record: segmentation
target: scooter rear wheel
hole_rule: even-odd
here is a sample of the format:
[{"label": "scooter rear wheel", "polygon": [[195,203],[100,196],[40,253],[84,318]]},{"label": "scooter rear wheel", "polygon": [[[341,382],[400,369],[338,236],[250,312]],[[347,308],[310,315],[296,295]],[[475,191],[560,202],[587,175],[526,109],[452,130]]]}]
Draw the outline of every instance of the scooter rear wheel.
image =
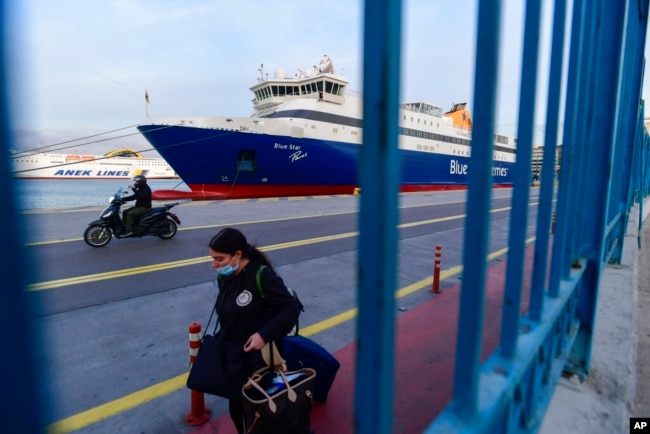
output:
[{"label": "scooter rear wheel", "polygon": [[171,218],[167,218],[164,224],[161,224],[161,228],[165,228],[158,231],[157,236],[164,240],[171,239],[176,234],[177,230],[177,225]]},{"label": "scooter rear wheel", "polygon": [[93,247],[102,247],[109,243],[112,237],[112,233],[109,227],[102,225],[90,225],[84,232],[84,241],[89,245]]}]

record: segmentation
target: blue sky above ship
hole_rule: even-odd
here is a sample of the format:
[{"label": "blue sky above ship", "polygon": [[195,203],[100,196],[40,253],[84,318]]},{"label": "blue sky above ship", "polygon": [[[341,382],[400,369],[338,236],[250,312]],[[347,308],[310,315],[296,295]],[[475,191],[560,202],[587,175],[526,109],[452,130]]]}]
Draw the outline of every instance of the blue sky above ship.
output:
[{"label": "blue sky above ship", "polygon": [[[109,0],[94,2],[79,0],[9,0],[10,86],[16,142],[23,148],[45,145],[145,122],[147,111],[151,118],[175,116],[249,116],[252,112],[250,87],[256,83],[261,63],[270,77],[280,67],[290,74],[309,69],[326,53],[332,58],[336,73],[345,75],[350,82],[349,89],[362,90],[363,26],[363,1],[331,0],[327,2],[263,1],[244,0],[237,2],[198,0]],[[404,0],[401,101],[424,101],[449,109],[453,103],[468,102],[468,109],[473,113],[472,92],[476,19],[478,0]],[[516,135],[524,9],[520,0],[504,0],[503,4],[502,51],[497,130],[505,135]],[[538,93],[545,96],[548,64],[548,43],[553,1],[543,2],[544,15]],[[150,147],[142,137],[132,136],[119,143],[98,143],[79,152],[104,152],[124,145],[137,150]],[[536,144],[542,144],[545,109],[541,97],[538,109]],[[145,103],[145,91],[149,94],[150,104]],[[650,89],[646,83],[644,94]]]}]

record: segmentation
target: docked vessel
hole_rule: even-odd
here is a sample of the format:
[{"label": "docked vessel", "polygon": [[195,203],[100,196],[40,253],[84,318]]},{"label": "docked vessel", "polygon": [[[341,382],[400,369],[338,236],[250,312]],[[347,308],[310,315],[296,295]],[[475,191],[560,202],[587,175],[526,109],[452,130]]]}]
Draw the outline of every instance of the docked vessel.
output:
[{"label": "docked vessel", "polygon": [[12,165],[12,175],[17,178],[42,179],[129,179],[137,175],[143,175],[151,179],[170,179],[178,177],[172,167],[163,158],[145,158],[139,153],[129,149],[123,148],[115,150],[104,155],[84,155],[76,154],[32,153],[26,152],[14,154],[10,157]]},{"label": "docked vessel", "polygon": [[[188,195],[195,199],[216,199],[353,193],[358,186],[357,166],[358,152],[362,142],[362,97],[347,90],[348,82],[343,76],[335,74],[331,60],[325,55],[319,65],[307,72],[301,71],[289,77],[280,69],[273,78],[267,78],[261,66],[258,81],[252,88],[254,114],[249,117],[204,117],[159,119],[138,126],[139,131],[172,166],[192,192],[155,191],[157,198],[173,198]],[[466,188],[470,168],[471,136],[471,119],[465,103],[455,104],[445,114],[439,106],[417,101],[401,104],[399,111],[399,143],[402,165],[401,191],[417,191]],[[516,141],[511,137],[495,135],[492,175],[495,186],[512,186]]]}]

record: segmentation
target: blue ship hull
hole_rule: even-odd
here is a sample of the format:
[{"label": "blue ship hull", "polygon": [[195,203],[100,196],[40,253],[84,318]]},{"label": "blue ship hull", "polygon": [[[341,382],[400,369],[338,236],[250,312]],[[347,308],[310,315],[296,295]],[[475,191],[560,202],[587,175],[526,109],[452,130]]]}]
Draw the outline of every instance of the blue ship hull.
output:
[{"label": "blue ship hull", "polygon": [[[140,131],[192,190],[191,197],[197,199],[213,199],[353,193],[358,186],[357,173],[357,163],[359,144],[214,129],[149,124],[137,127]],[[402,165],[401,191],[422,191],[466,188],[470,157],[401,150]],[[510,186],[513,182],[515,162],[495,161],[493,167],[493,181],[496,186]],[[158,192],[158,197],[167,198],[175,194]]]}]

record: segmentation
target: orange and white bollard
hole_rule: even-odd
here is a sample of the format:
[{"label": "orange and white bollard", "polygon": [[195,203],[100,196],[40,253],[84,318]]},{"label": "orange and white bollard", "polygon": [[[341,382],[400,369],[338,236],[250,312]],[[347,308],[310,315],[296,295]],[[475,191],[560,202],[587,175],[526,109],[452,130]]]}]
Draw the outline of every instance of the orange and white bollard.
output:
[{"label": "orange and white bollard", "polygon": [[438,245],[434,248],[436,249],[435,256],[434,266],[433,281],[432,287],[428,292],[436,293],[440,293],[440,287],[439,289],[440,281],[440,276],[441,256],[441,252],[442,246]]},{"label": "orange and white bollard", "polygon": [[[204,393],[199,391],[191,390],[191,410],[184,418],[185,423],[190,426],[197,426],[205,423],[211,418],[211,410],[205,407],[204,397]],[[196,322],[189,325],[190,368],[196,359],[201,343],[201,324]]]},{"label": "orange and white bollard", "polygon": [[555,229],[556,217],[556,213],[554,210],[552,213],[552,218],[551,229],[550,233],[553,234],[554,234]]}]

